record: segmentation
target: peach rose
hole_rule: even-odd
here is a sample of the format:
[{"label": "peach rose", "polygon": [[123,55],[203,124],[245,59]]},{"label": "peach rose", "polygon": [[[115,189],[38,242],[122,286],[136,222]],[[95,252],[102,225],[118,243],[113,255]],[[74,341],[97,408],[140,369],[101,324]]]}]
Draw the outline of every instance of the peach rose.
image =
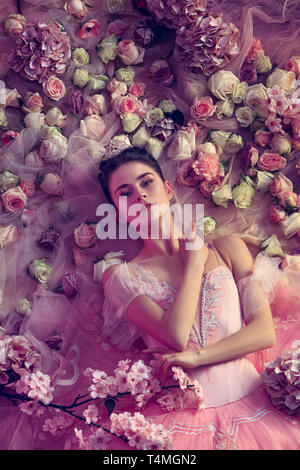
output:
[{"label": "peach rose", "polygon": [[144,95],[146,86],[144,83],[140,82],[135,82],[130,86],[129,91],[129,93],[134,96],[138,98],[139,98]]},{"label": "peach rose", "polygon": [[117,97],[113,102],[113,108],[116,113],[120,115],[126,113],[132,113],[136,112],[137,102],[138,101],[136,97],[127,95],[123,97],[121,96]]},{"label": "peach rose", "polygon": [[20,94],[17,90],[18,89],[9,90],[11,89],[7,89],[5,90],[6,94],[6,101],[5,105],[6,107],[10,107],[19,108],[20,106],[20,101],[22,98]]},{"label": "peach rose", "polygon": [[67,2],[66,2],[64,6],[65,11],[71,15],[76,18],[82,18],[86,15],[87,11],[87,9],[85,5],[85,3],[80,0],[71,0]]},{"label": "peach rose", "polygon": [[263,52],[263,47],[261,42],[259,38],[253,38],[253,40],[250,48],[246,57],[245,62],[250,63],[257,59],[259,54],[259,53]]},{"label": "peach rose", "polygon": [[284,191],[276,195],[279,200],[279,202],[282,207],[287,209],[296,208],[300,206],[300,200],[298,197],[297,193],[296,193],[292,191]]},{"label": "peach rose", "polygon": [[296,77],[299,78],[300,72],[300,56],[295,56],[291,58],[290,58],[287,63],[285,68],[287,69],[285,70],[295,73]]},{"label": "peach rose", "polygon": [[255,142],[259,145],[263,147],[270,144],[271,138],[271,132],[268,131],[264,128],[259,128],[255,133]]},{"label": "peach rose", "polygon": [[25,96],[24,105],[23,103],[22,110],[25,112],[39,112],[42,110],[43,106],[43,102],[42,98],[38,92],[34,93],[27,92]]},{"label": "peach rose", "polygon": [[21,182],[19,186],[20,186],[24,193],[28,198],[33,197],[35,193],[35,184],[33,180],[23,180]]},{"label": "peach rose", "polygon": [[48,194],[55,195],[62,195],[63,191],[63,183],[60,178],[58,174],[54,173],[47,173],[44,177],[43,181],[40,185],[40,189],[44,192]]},{"label": "peach rose", "polygon": [[16,226],[14,225],[2,226],[1,224],[0,229],[0,249],[1,249],[5,247],[10,244],[14,243],[18,238],[18,232]]},{"label": "peach rose", "polygon": [[117,80],[114,78],[113,78],[108,82],[107,86],[107,90],[111,93],[111,98],[114,99],[119,96],[122,95],[126,95],[127,91],[127,85],[125,82]]},{"label": "peach rose", "polygon": [[16,186],[18,187],[11,188],[6,191],[2,194],[2,199],[5,209],[10,212],[14,213],[21,212],[25,207],[27,201],[27,197],[20,186]]},{"label": "peach rose", "polygon": [[26,166],[31,166],[39,168],[41,168],[45,167],[45,162],[36,149],[25,156],[25,160],[24,162]]},{"label": "peach rose", "polygon": [[104,95],[96,94],[95,95],[89,96],[86,100],[84,108],[84,114],[89,116],[94,115],[101,115],[105,114],[105,110],[106,104]]},{"label": "peach rose", "polygon": [[287,178],[283,173],[278,173],[280,174],[276,175],[269,187],[269,190],[273,196],[276,196],[283,192],[288,191],[293,191],[293,185],[292,181]]},{"label": "peach rose", "polygon": [[81,248],[87,248],[94,244],[96,240],[97,236],[96,235],[95,224],[91,224],[81,223],[74,231],[74,237],[76,245],[80,247]]},{"label": "peach rose", "polygon": [[99,116],[97,115],[86,116],[83,121],[82,119],[80,122],[80,129],[83,135],[86,137],[94,139],[100,139],[104,134],[106,128],[104,120]]},{"label": "peach rose", "polygon": [[285,210],[279,205],[273,205],[270,207],[270,211],[269,214],[271,222],[276,223],[278,223],[284,220],[287,216],[287,214]]},{"label": "peach rose", "polygon": [[191,117],[197,121],[206,120],[206,119],[214,114],[216,108],[213,104],[213,101],[211,97],[208,96],[195,100],[194,104],[191,108]]},{"label": "peach rose", "polygon": [[261,170],[272,171],[277,171],[283,169],[286,165],[287,162],[285,158],[276,153],[272,153],[266,152],[260,156],[258,160],[257,165]]},{"label": "peach rose", "polygon": [[135,65],[141,63],[143,60],[145,52],[145,49],[140,46],[137,46],[132,40],[128,39],[123,39],[125,40],[120,41],[118,45],[118,56],[120,57],[124,64],[129,65]]},{"label": "peach rose", "polygon": [[66,89],[65,85],[62,80],[53,75],[52,74],[43,84],[43,90],[46,95],[47,96],[53,100],[58,101],[64,97],[66,93]]}]

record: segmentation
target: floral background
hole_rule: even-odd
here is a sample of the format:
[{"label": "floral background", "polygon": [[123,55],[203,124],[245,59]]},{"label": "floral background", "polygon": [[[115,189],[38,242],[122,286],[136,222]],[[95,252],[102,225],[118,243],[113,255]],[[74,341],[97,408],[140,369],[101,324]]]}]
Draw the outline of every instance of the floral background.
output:
[{"label": "floral background", "polygon": [[[149,397],[161,392],[160,385],[148,392],[152,369],[143,363],[131,366],[135,383],[122,383],[130,365],[107,343],[100,341],[102,291],[99,283],[106,267],[123,259],[131,259],[139,248],[139,242],[128,240],[100,240],[96,234],[96,209],[105,199],[98,181],[99,162],[131,146],[145,148],[160,163],[166,178],[173,183],[178,202],[204,203],[205,207],[205,234],[212,238],[234,233],[243,237],[255,255],[260,250],[271,257],[276,256],[282,267],[299,269],[300,229],[300,88],[299,14],[292,1],[286,10],[274,5],[273,16],[268,16],[256,1],[250,7],[228,8],[227,2],[144,0],[32,1],[11,3],[1,23],[0,52],[0,267],[0,312],[1,326],[0,371],[3,396],[13,390],[26,419],[34,413],[38,415],[59,396],[61,413],[45,419],[42,431],[60,436],[66,428],[74,426],[73,410],[95,399],[130,392],[141,406]],[[88,438],[79,426],[65,444],[72,447],[74,440],[83,448],[105,447],[108,439],[99,424],[98,408],[92,403],[81,414],[88,425],[93,423],[97,429]],[[188,385],[180,371],[173,371],[180,385],[176,393],[159,399],[164,407],[179,406],[182,394],[192,394],[185,402],[197,407],[203,406],[199,384]],[[131,418],[111,415],[111,433],[130,435]],[[90,398],[72,394],[74,381],[66,379],[75,369],[83,373],[82,388],[89,386]],[[115,362],[114,379],[105,376],[98,370],[106,365],[100,351],[108,351]],[[156,429],[153,439],[158,448],[168,447],[170,438],[164,429]],[[299,407],[292,386],[284,406],[293,410]],[[135,424],[144,429],[148,426],[143,415],[135,415]],[[88,351],[90,338],[98,346],[99,358]],[[80,362],[75,344],[83,344]],[[106,400],[105,408],[112,412],[114,406]],[[149,434],[145,433],[143,442],[148,446]],[[294,371],[288,376],[289,384],[294,380]]]}]

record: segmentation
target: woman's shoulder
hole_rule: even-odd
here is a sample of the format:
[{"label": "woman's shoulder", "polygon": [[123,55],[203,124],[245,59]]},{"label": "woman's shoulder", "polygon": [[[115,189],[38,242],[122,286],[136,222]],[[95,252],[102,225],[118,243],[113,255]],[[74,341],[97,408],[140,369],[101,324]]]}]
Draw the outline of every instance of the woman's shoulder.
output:
[{"label": "woman's shoulder", "polygon": [[125,263],[119,263],[110,266],[105,270],[102,276],[102,278],[101,280],[103,288],[104,288],[107,282],[111,277],[114,273],[115,273],[120,269],[120,265],[122,265]]},{"label": "woman's shoulder", "polygon": [[214,247],[215,247],[226,263],[230,268],[235,277],[236,281],[251,274],[253,270],[254,265],[253,258],[246,244],[243,239],[237,236],[233,235],[229,235],[218,239],[213,242]]}]

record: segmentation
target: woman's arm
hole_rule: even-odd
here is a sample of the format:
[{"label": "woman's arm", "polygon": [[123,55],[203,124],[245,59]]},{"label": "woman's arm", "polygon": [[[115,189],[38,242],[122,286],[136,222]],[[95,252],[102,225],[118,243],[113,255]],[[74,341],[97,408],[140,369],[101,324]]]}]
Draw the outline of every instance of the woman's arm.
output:
[{"label": "woman's arm", "polygon": [[[268,348],[275,344],[276,338],[272,315],[269,303],[265,298],[260,307],[256,308],[252,315],[248,311],[246,325],[242,329],[227,337],[196,352],[185,351],[178,353],[174,351],[164,351],[158,348],[147,349],[145,352],[161,353],[162,357],[160,363],[164,371],[171,365],[177,364],[187,368],[194,368],[200,366],[222,362],[238,358],[256,351]],[[236,281],[251,274],[253,267],[253,261],[250,252],[242,240],[236,237],[228,237],[217,244],[217,248],[222,255],[231,265]]]}]

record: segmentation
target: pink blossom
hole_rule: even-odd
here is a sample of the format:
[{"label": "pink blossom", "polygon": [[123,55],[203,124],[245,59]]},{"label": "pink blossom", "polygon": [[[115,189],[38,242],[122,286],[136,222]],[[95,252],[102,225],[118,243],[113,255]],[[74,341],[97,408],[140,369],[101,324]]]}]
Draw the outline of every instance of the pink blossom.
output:
[{"label": "pink blossom", "polygon": [[111,440],[111,436],[106,432],[103,429],[99,428],[88,438],[88,443],[90,446],[91,450],[106,450],[107,448],[107,443]]},{"label": "pink blossom", "polygon": [[120,115],[126,113],[135,113],[136,111],[138,100],[135,96],[131,95],[127,95],[125,96],[119,96],[115,99],[113,101],[113,108],[116,113]]},{"label": "pink blossom", "polygon": [[80,28],[78,32],[78,37],[81,39],[85,39],[98,36],[100,33],[100,22],[96,19],[91,19]]},{"label": "pink blossom", "polygon": [[20,380],[16,384],[16,389],[17,393],[25,393],[28,397],[33,399],[37,401],[41,401],[47,405],[52,401],[53,397],[52,393],[54,389],[50,384],[50,377],[38,370],[30,374],[23,375]]},{"label": "pink blossom", "polygon": [[289,106],[289,102],[284,93],[282,89],[277,85],[275,85],[275,86],[271,88],[267,88],[267,96],[268,94],[267,105],[268,111],[272,114],[276,114],[283,115],[288,110]]},{"label": "pink blossom", "polygon": [[28,401],[30,402],[23,402],[18,405],[20,406],[18,406],[21,411],[28,415],[33,415],[39,417],[45,412],[45,408],[37,402],[33,401]]},{"label": "pink blossom", "polygon": [[58,434],[59,431],[64,430],[69,427],[73,425],[74,421],[74,418],[70,416],[66,415],[65,415],[60,412],[60,413],[55,416],[51,418],[46,419],[43,425],[43,431],[48,432],[54,436]]},{"label": "pink blossom", "polygon": [[92,404],[88,406],[88,408],[83,411],[83,416],[85,417],[87,424],[91,424],[91,422],[95,423],[97,422],[99,417],[98,412],[98,408],[94,405]]},{"label": "pink blossom", "polygon": [[172,367],[173,375],[173,379],[178,381],[181,389],[185,391],[189,382],[189,378],[186,373],[185,373],[181,367],[177,366],[178,367]]},{"label": "pink blossom", "polygon": [[276,115],[272,113],[267,117],[267,118],[265,121],[265,125],[271,132],[272,133],[282,133],[281,119],[276,117]]}]

